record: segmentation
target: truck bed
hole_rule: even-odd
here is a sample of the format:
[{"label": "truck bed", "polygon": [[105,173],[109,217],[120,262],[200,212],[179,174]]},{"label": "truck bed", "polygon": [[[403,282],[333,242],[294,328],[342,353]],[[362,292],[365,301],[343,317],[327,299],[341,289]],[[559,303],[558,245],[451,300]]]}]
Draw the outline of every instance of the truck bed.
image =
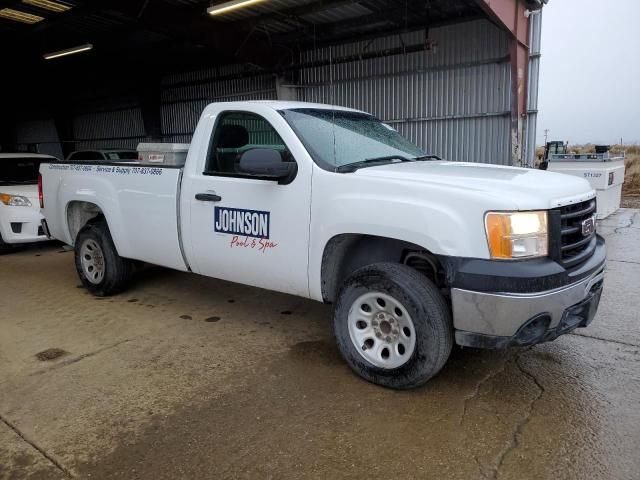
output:
[{"label": "truck bed", "polygon": [[43,180],[44,212],[52,236],[73,246],[75,239],[73,224],[75,215],[82,211],[83,202],[96,205],[106,217],[117,249],[121,256],[180,270],[187,270],[180,243],[179,232],[179,194],[182,168],[177,166],[161,166],[132,163],[78,162],[42,163],[40,170]]}]

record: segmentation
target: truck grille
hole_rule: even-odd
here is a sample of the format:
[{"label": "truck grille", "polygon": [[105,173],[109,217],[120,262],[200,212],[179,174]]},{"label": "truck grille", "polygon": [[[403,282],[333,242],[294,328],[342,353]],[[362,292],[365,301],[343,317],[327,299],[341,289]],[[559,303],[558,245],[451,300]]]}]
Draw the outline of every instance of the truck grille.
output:
[{"label": "truck grille", "polygon": [[[557,261],[567,268],[573,267],[587,260],[593,253],[596,247],[595,219],[596,205],[596,200],[592,199],[587,201],[576,204],[565,206],[555,211],[555,228],[552,227],[559,236],[559,242],[556,242],[555,255]],[[590,219],[593,219],[593,229],[585,235],[583,231],[584,222]]]}]

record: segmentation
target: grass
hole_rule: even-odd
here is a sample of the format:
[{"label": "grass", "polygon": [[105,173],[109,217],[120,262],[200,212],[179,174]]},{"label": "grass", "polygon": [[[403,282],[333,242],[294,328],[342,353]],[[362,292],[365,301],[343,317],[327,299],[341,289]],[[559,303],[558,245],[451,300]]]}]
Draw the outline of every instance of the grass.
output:
[{"label": "grass", "polygon": [[[625,181],[623,185],[623,196],[640,196],[640,145],[635,144],[633,145],[616,145],[611,147],[611,154],[619,154],[625,151]],[[586,144],[584,145],[575,145],[569,147],[569,152],[578,153],[595,153],[595,144]],[[541,157],[544,152],[544,147],[539,147],[536,151],[536,156]]]}]

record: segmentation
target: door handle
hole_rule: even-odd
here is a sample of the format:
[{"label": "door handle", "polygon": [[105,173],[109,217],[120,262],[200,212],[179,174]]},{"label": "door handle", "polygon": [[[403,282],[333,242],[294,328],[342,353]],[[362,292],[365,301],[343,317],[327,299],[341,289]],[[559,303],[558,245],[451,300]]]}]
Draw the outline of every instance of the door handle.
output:
[{"label": "door handle", "polygon": [[199,193],[195,195],[195,199],[200,201],[217,202],[221,201],[222,197],[216,194],[203,193]]}]

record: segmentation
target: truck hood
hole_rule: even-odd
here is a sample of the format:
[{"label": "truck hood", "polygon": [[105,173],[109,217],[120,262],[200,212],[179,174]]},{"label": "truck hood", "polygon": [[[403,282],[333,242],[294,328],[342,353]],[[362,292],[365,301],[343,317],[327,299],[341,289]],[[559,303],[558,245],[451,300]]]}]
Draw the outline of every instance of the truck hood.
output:
[{"label": "truck hood", "polygon": [[595,193],[587,181],[573,176],[540,170],[475,163],[440,161],[420,161],[418,162],[406,162],[363,168],[356,171],[355,175],[401,182],[420,182],[428,189],[428,185],[478,192],[501,200],[501,204],[511,202],[516,210],[549,209],[586,200],[595,196]]}]

